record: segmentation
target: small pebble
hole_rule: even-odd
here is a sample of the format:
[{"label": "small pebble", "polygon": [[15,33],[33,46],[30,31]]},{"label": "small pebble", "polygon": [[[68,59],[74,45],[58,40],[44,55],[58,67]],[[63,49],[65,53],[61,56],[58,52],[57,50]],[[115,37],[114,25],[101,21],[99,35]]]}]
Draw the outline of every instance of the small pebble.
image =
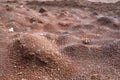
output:
[{"label": "small pebble", "polygon": [[14,28],[12,26],[9,30],[9,32],[14,32]]},{"label": "small pebble", "polygon": [[28,80],[24,78],[23,78],[20,80]]},{"label": "small pebble", "polygon": [[24,73],[20,72],[18,73],[16,74],[18,75],[22,75]]},{"label": "small pebble", "polygon": [[84,44],[90,44],[90,40],[88,39],[86,39],[81,42]]},{"label": "small pebble", "polygon": [[14,66],[15,69],[17,66]]},{"label": "small pebble", "polygon": [[36,22],[36,19],[35,18],[31,18],[30,21],[30,23],[32,23]]}]

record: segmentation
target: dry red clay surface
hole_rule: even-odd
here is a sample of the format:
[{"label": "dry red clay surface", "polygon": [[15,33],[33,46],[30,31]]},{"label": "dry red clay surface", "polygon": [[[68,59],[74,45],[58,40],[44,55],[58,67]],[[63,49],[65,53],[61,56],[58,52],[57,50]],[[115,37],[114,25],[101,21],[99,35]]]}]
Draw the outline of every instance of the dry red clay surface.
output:
[{"label": "dry red clay surface", "polygon": [[74,1],[47,1],[43,2],[39,1],[6,1],[8,2],[0,0],[0,5],[0,80],[120,80],[120,13],[120,2],[107,4],[105,3],[93,3],[86,1],[82,1],[78,2]]}]

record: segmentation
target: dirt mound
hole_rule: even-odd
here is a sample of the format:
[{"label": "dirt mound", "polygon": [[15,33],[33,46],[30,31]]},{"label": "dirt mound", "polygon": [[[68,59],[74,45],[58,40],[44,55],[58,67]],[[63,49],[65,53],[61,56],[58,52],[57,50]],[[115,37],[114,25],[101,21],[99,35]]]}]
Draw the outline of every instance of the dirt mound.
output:
[{"label": "dirt mound", "polygon": [[119,5],[120,2],[114,3],[94,3],[84,0],[77,0],[47,1],[40,1],[42,0],[36,1],[30,0],[28,1],[20,0],[17,2],[6,2],[1,0],[0,7],[0,47],[0,80],[58,80],[119,80],[120,76],[120,64],[119,66],[120,61],[119,57],[120,49],[120,40],[119,42],[120,36],[120,21],[119,14],[120,10]]},{"label": "dirt mound", "polygon": [[97,21],[99,24],[100,22],[100,25],[108,26],[110,28],[119,30],[120,29],[119,25],[120,26],[119,24],[115,23],[115,21],[114,20],[107,17],[100,17]]},{"label": "dirt mound", "polygon": [[83,58],[89,57],[87,55],[89,54],[88,50],[89,52],[89,48],[81,44],[72,44],[70,45],[69,45],[65,47],[64,47],[62,51],[63,51],[63,53],[67,54],[69,56],[73,57],[74,55],[75,59],[80,59],[82,56],[82,58],[85,57]]},{"label": "dirt mound", "polygon": [[[51,42],[46,38],[43,36],[36,35],[30,34],[21,34],[19,38],[20,39],[15,40],[15,42],[13,44],[13,50],[18,53],[22,55],[20,56],[23,57],[27,59],[27,58],[31,59],[36,58],[39,62],[40,66],[43,66],[48,72],[48,74],[50,74],[60,78],[61,77],[66,78],[66,77],[68,78],[73,75],[76,71],[77,67],[75,65],[75,63],[74,63],[66,57],[60,53],[59,53],[55,44]],[[12,55],[12,52],[11,53]],[[61,76],[58,76],[59,75]]]}]

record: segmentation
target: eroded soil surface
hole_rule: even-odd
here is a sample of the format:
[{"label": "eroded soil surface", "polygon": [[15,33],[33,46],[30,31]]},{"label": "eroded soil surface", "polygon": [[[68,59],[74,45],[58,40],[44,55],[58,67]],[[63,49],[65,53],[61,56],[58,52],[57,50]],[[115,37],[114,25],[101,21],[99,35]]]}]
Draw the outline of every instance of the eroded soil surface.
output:
[{"label": "eroded soil surface", "polygon": [[75,1],[31,1],[33,0],[27,1],[22,0],[16,1],[8,1],[0,0],[0,80],[120,80],[120,2],[114,3],[94,3],[83,0]]}]

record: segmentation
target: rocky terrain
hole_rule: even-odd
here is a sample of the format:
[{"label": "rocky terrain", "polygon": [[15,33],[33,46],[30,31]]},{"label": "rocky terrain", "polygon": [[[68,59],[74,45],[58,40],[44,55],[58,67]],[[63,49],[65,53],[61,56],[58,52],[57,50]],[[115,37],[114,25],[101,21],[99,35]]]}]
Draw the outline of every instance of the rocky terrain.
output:
[{"label": "rocky terrain", "polygon": [[120,2],[112,3],[101,3],[91,2],[84,0],[65,0],[61,1],[57,0],[52,1],[32,0],[27,1],[25,0],[9,0],[11,1],[4,0],[0,0],[0,80],[120,80]]}]

